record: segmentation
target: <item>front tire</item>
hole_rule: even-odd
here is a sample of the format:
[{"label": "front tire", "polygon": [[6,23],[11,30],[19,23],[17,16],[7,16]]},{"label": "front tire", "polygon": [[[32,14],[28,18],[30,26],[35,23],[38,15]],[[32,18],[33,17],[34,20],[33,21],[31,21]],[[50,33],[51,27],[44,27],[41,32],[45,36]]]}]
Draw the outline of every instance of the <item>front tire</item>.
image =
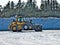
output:
[{"label": "front tire", "polygon": [[29,28],[29,26],[27,25],[25,25],[23,26],[24,30],[28,30]]}]

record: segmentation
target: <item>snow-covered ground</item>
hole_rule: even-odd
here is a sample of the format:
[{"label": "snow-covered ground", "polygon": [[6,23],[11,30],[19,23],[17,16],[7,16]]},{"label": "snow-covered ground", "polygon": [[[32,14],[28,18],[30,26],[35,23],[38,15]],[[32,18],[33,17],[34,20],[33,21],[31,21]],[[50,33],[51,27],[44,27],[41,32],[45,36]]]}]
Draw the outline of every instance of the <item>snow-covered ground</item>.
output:
[{"label": "snow-covered ground", "polygon": [[5,31],[0,32],[0,45],[60,45],[60,31],[58,30],[51,31],[53,30],[47,31],[48,30],[41,32],[28,31],[19,32],[15,32]]}]

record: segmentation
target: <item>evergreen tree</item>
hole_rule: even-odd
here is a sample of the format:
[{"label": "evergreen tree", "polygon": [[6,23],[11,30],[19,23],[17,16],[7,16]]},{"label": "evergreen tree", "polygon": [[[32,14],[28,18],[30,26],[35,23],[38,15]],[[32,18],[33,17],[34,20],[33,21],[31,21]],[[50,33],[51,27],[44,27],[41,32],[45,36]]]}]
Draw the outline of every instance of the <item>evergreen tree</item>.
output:
[{"label": "evergreen tree", "polygon": [[11,4],[11,8],[14,9],[14,2],[12,0]]},{"label": "evergreen tree", "polygon": [[21,4],[21,0],[19,0],[17,6],[20,6]]},{"label": "evergreen tree", "polygon": [[10,1],[9,1],[6,6],[6,8],[10,8]]},{"label": "evergreen tree", "polygon": [[33,8],[35,8],[36,4],[36,0],[34,0],[33,4]]}]

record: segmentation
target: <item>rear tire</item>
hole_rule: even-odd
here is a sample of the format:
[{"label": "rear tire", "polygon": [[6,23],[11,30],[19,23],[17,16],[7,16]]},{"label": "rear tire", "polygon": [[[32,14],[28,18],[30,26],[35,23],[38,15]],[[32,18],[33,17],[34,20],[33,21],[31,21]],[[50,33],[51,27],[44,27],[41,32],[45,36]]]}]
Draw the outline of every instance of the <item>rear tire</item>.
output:
[{"label": "rear tire", "polygon": [[[12,31],[15,32],[17,32],[17,30],[15,26],[13,28],[12,26]],[[14,28],[15,28],[15,29],[14,30]]]}]

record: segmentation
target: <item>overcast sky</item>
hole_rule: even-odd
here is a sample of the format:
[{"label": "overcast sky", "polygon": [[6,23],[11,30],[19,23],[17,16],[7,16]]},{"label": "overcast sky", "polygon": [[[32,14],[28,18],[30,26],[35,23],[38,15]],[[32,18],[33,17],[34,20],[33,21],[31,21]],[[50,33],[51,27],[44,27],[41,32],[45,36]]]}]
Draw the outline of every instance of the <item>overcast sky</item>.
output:
[{"label": "overcast sky", "polygon": [[[6,5],[8,1],[14,1],[15,4],[16,2],[17,4],[18,0],[0,0],[0,5],[5,6]],[[35,0],[37,1],[37,5],[40,6],[41,2],[41,0]],[[26,0],[20,0],[26,2],[28,1]],[[60,2],[60,0],[56,0],[58,1],[59,4]]]}]

